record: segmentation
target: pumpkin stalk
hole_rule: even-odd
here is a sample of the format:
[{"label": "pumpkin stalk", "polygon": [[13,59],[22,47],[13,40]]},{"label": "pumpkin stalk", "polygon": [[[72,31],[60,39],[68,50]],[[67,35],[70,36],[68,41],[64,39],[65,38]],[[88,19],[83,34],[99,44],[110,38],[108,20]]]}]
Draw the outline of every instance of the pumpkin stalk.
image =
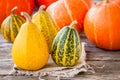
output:
[{"label": "pumpkin stalk", "polygon": [[29,23],[33,22],[31,20],[31,17],[28,15],[29,14],[25,12],[21,12],[21,15],[25,17],[28,23]]},{"label": "pumpkin stalk", "polygon": [[43,12],[46,7],[45,5],[41,5],[39,8],[40,13],[42,10]]},{"label": "pumpkin stalk", "polygon": [[19,9],[18,8],[16,5],[11,11],[11,15],[14,15],[15,10]]},{"label": "pumpkin stalk", "polygon": [[72,28],[78,23],[76,20],[72,22],[69,27]]},{"label": "pumpkin stalk", "polygon": [[104,0],[105,5],[107,3],[109,3],[109,0]]}]

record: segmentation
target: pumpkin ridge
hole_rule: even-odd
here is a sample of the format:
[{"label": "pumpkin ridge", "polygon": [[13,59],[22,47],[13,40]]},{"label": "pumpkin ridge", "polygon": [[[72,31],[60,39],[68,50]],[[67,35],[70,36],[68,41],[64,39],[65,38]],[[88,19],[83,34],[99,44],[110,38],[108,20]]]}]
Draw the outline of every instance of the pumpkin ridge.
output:
[{"label": "pumpkin ridge", "polygon": [[[52,18],[55,24],[58,26],[57,22],[56,21],[54,16],[55,14],[55,10],[54,9],[56,8],[53,8],[52,11],[51,15],[50,15]],[[57,6],[56,4],[54,7]]]},{"label": "pumpkin ridge", "polygon": [[[94,27],[93,32],[94,30],[94,36],[95,42],[98,46],[97,34],[96,31],[95,27],[96,29],[96,24],[94,23],[95,24],[92,23]],[[94,21],[96,20],[95,18]]]},{"label": "pumpkin ridge", "polygon": [[67,6],[67,2],[64,0],[62,1],[64,1],[64,5],[70,18],[72,22],[74,20],[72,16],[72,14],[68,5]]},{"label": "pumpkin ridge", "polygon": [[84,3],[88,10],[89,10],[89,6],[88,5],[85,1],[86,0],[82,0],[83,4]]},{"label": "pumpkin ridge", "polygon": [[[96,20],[97,20],[95,16],[93,23],[94,21],[95,23],[94,24],[92,23],[94,27],[93,28],[94,33],[94,37],[96,45],[100,46],[99,45],[97,36],[96,29]],[[94,15],[96,14],[97,16],[97,12],[98,12],[100,8],[99,7],[97,11]]]},{"label": "pumpkin ridge", "polygon": [[[111,29],[110,29],[111,27],[109,27],[108,31],[109,30],[109,41],[110,41],[110,46],[109,47],[110,49],[112,49],[113,41],[112,41],[112,32]],[[105,16],[108,16],[109,20],[111,21],[108,26],[111,26],[112,25],[112,20],[111,17],[109,17],[109,16],[112,16],[110,15],[110,7],[109,10],[106,8],[107,9],[106,11],[107,11],[106,14],[109,14]],[[107,8],[107,5],[106,5]],[[108,12],[108,13],[107,13]]]}]

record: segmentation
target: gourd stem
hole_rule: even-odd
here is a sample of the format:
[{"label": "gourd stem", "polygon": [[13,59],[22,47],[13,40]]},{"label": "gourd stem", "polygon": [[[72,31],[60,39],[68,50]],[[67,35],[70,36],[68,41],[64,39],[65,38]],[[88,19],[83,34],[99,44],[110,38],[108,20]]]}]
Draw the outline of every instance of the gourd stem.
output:
[{"label": "gourd stem", "polygon": [[109,3],[109,0],[104,0],[105,5],[107,3]]},{"label": "gourd stem", "polygon": [[15,10],[19,9],[18,8],[16,5],[11,11],[11,15],[14,15]]},{"label": "gourd stem", "polygon": [[47,7],[45,5],[41,5],[39,8],[39,11],[45,11],[43,10]]},{"label": "gourd stem", "polygon": [[24,12],[21,12],[21,15],[25,17],[27,22],[31,23],[31,21],[32,23],[31,18],[28,13]]},{"label": "gourd stem", "polygon": [[75,26],[73,25],[76,25],[78,22],[75,20],[74,22],[73,20],[69,27],[71,28]]}]

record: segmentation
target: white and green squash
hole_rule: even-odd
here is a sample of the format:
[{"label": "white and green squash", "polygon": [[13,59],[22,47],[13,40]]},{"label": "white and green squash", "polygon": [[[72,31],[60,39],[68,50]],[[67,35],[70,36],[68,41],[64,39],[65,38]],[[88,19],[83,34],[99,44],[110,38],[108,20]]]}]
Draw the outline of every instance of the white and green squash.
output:
[{"label": "white and green squash", "polygon": [[14,12],[19,8],[15,7],[11,10],[11,14],[7,17],[6,18],[2,23],[1,26],[1,32],[4,38],[5,39],[10,42],[14,42],[15,39],[19,31],[21,26],[25,21],[25,19],[20,16],[15,14]]},{"label": "white and green squash", "polygon": [[76,23],[77,25],[77,21],[73,21],[70,25],[71,26],[66,26],[61,29],[56,36],[53,42],[52,46],[51,55],[53,60],[57,65],[62,66],[68,67],[73,66],[77,63],[81,55],[82,51],[81,43],[80,38],[78,34],[78,33],[74,27]]}]

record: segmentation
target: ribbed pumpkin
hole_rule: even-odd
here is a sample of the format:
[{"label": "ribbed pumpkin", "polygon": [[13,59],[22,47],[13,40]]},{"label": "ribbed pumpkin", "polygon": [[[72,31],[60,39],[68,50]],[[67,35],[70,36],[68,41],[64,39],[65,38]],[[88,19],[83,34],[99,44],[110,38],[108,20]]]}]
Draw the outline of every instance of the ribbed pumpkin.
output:
[{"label": "ribbed pumpkin", "polygon": [[120,30],[120,10],[119,6],[113,1],[105,0],[104,1],[99,3],[100,4],[97,4],[90,9],[87,14],[85,18],[84,25],[85,33],[89,40],[95,44],[99,47],[104,49],[113,50],[119,50],[120,48],[120,34],[119,36]]},{"label": "ribbed pumpkin", "polygon": [[16,14],[19,14],[20,16],[20,12],[23,11],[28,12],[26,13],[32,14],[34,10],[34,0],[0,0],[0,26],[1,24],[6,17],[10,15],[10,12],[13,7],[16,6],[18,7],[18,11],[17,9]]},{"label": "ribbed pumpkin", "polygon": [[48,13],[49,12],[44,11],[45,7],[43,4],[42,7],[41,5],[38,11],[39,12],[36,12],[32,17],[33,24],[34,23],[38,26],[39,26],[41,30],[46,38],[49,48],[50,51],[52,44],[54,38],[58,32],[58,30],[59,30],[57,25],[56,25],[51,17]]},{"label": "ribbed pumpkin", "polygon": [[49,13],[52,17],[57,25],[61,28],[66,25],[69,25],[72,21],[77,20],[78,22],[77,26],[75,27],[79,33],[80,32],[83,30],[83,22],[86,12],[88,11],[92,4],[93,0],[59,0],[57,1],[52,4],[47,8],[47,12],[49,12]]},{"label": "ribbed pumpkin", "polygon": [[79,36],[77,32],[74,28],[74,27],[76,23],[76,21],[73,21],[70,26],[66,26],[61,29],[56,36],[53,42],[52,47],[52,52],[51,54],[54,61],[57,65],[62,66],[67,66],[67,67],[75,65],[79,59],[81,55],[81,49],[82,51],[81,46],[81,44]]},{"label": "ribbed pumpkin", "polygon": [[23,12],[22,14],[26,17],[27,21],[24,23],[20,29],[20,31],[13,44],[12,49],[12,57],[14,62],[17,66],[18,67],[25,70],[37,70],[45,66],[47,63],[49,56],[48,47],[47,43],[43,34],[40,30],[39,27],[38,27],[32,22],[31,21],[30,17],[27,13]]},{"label": "ribbed pumpkin", "polygon": [[11,11],[11,14],[2,22],[1,27],[1,31],[3,36],[7,41],[12,42],[14,41],[18,33],[21,26],[25,21],[24,18],[21,17],[21,16],[14,14],[14,12],[17,8],[18,7],[14,7]]}]

